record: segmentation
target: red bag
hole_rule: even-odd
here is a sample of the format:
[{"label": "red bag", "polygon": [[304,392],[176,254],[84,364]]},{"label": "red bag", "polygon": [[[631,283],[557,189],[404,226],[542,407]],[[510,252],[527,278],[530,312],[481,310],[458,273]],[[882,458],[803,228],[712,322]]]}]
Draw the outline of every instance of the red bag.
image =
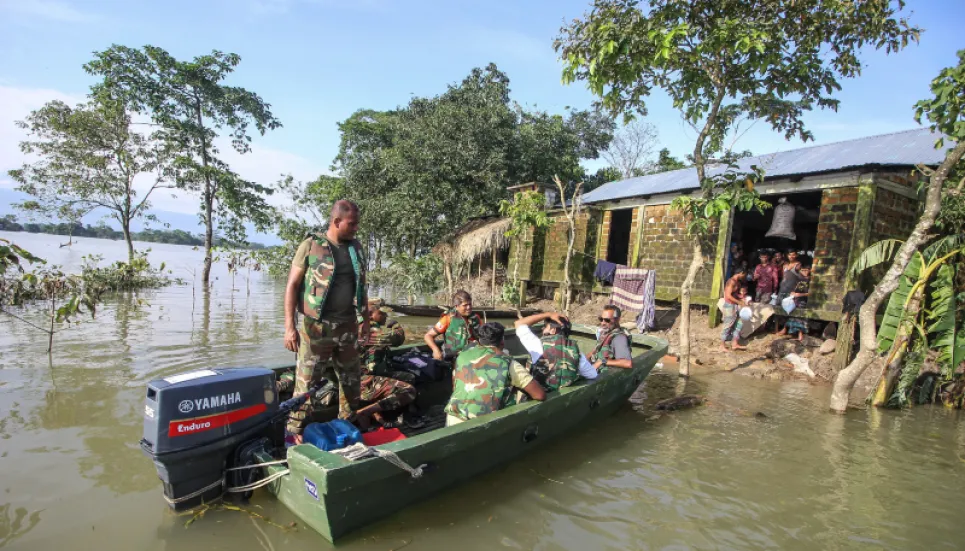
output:
[{"label": "red bag", "polygon": [[362,434],[362,439],[365,445],[372,447],[404,439],[407,437],[397,428],[388,429],[380,428],[374,431],[368,432]]}]

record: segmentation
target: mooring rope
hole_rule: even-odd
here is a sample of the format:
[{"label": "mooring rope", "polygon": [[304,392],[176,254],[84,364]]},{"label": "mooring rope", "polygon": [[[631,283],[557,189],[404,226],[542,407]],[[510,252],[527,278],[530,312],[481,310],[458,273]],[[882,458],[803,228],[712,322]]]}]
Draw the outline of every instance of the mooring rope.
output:
[{"label": "mooring rope", "polygon": [[369,447],[362,443],[357,443],[347,447],[330,451],[330,453],[339,455],[351,461],[355,461],[372,457],[379,457],[400,468],[408,472],[414,479],[421,478],[424,473],[424,468],[428,466],[426,463],[414,468],[398,457],[398,455],[390,451]]}]

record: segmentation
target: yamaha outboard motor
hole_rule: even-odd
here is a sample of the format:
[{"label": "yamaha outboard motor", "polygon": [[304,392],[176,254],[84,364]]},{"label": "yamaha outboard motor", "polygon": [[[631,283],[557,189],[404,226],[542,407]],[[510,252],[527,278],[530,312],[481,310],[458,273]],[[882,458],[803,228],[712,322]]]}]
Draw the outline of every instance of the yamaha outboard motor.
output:
[{"label": "yamaha outboard motor", "polygon": [[265,368],[229,368],[200,370],[151,381],[148,386],[144,412],[144,428],[141,449],[154,461],[168,503],[176,511],[186,510],[217,499],[223,494],[227,464],[239,446],[271,437],[272,421],[280,414],[274,372]]}]

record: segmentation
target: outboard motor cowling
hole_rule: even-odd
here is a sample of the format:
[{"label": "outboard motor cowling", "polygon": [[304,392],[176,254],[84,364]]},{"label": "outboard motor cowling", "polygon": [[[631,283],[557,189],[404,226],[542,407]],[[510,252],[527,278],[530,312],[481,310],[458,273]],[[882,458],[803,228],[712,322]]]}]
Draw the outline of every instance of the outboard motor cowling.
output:
[{"label": "outboard motor cowling", "polygon": [[164,487],[164,496],[175,511],[187,510],[222,496],[226,464],[236,448],[248,440],[270,436],[272,426],[271,419],[279,410],[274,371],[264,368],[231,368],[198,370],[152,381],[148,385],[144,411],[144,429],[141,448],[153,461]]}]

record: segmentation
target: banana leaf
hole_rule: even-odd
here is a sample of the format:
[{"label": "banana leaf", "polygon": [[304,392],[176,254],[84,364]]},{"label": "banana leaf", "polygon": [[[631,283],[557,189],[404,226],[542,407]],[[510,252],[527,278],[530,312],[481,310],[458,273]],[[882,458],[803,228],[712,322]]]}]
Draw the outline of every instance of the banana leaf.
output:
[{"label": "banana leaf", "polygon": [[945,378],[949,378],[957,367],[965,358],[965,340],[957,319],[957,307],[954,286],[955,274],[956,270],[954,264],[944,264],[939,268],[936,276],[931,286],[931,309],[929,313],[929,323],[928,332],[934,334],[931,345],[939,354],[937,358]]},{"label": "banana leaf", "polygon": [[892,239],[887,239],[875,243],[864,250],[851,267],[851,276],[856,277],[861,273],[866,270],[892,260],[898,249],[904,242],[900,240]]},{"label": "banana leaf", "polygon": [[878,350],[880,354],[887,353],[892,347],[896,338],[899,328],[905,317],[905,307],[915,284],[919,279],[922,269],[922,257],[918,254],[914,254],[904,272],[900,277],[898,286],[889,298],[878,334]]}]

